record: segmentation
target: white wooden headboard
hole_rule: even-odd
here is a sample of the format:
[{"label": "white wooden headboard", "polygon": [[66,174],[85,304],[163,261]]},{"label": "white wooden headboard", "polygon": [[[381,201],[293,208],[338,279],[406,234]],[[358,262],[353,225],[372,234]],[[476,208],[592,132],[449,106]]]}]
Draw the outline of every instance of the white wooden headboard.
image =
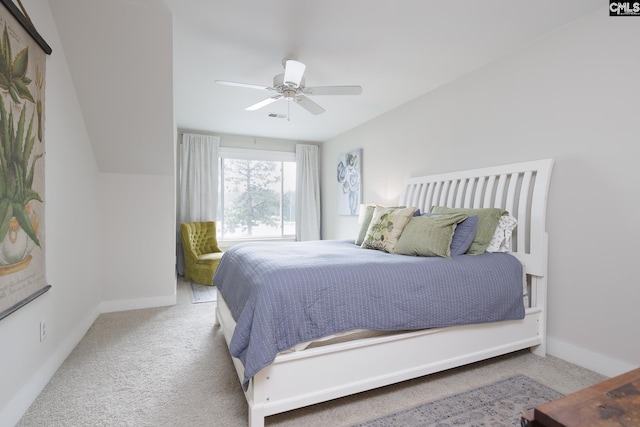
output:
[{"label": "white wooden headboard", "polygon": [[513,232],[512,253],[525,265],[525,272],[530,275],[545,277],[547,273],[547,255],[548,245],[545,221],[547,196],[553,163],[553,158],[541,160],[413,178],[407,180],[399,201],[400,205],[420,208],[422,212],[429,212],[432,206],[439,206],[472,208],[497,207],[507,210],[510,214],[518,219],[518,225]]}]

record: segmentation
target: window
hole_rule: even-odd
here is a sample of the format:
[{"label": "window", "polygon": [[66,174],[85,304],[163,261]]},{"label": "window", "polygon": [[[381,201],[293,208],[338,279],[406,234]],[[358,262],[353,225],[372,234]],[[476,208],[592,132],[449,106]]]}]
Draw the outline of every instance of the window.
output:
[{"label": "window", "polygon": [[296,165],[294,153],[240,149],[220,148],[220,158],[218,230],[218,240],[269,239],[295,239],[295,209]]}]

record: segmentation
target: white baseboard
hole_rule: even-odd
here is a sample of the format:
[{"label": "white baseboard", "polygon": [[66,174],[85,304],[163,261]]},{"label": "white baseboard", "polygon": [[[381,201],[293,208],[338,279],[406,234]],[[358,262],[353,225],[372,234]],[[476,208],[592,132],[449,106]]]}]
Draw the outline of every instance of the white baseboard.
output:
[{"label": "white baseboard", "polygon": [[20,389],[14,396],[3,411],[0,411],[0,425],[4,426],[16,425],[47,384],[64,361],[77,345],[100,314],[99,307],[96,305],[80,322],[76,323],[76,327],[67,334],[64,340],[49,357]]},{"label": "white baseboard", "polygon": [[637,368],[638,367],[622,361],[597,353],[576,346],[547,336],[547,353],[559,358],[609,377],[613,377]]},{"label": "white baseboard", "polygon": [[177,304],[177,296],[175,295],[156,297],[121,300],[101,301],[100,308],[101,313],[105,313],[123,311],[141,309],[158,307],[171,306]]}]

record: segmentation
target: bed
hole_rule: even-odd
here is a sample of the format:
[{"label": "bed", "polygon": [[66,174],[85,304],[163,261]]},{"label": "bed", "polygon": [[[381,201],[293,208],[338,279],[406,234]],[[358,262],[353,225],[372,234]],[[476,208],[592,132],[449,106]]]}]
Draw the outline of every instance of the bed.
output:
[{"label": "bed", "polygon": [[[275,354],[256,364],[245,348],[238,349],[238,342],[256,342],[259,335],[240,337],[249,333],[244,328],[247,315],[258,326],[269,322],[265,312],[285,311],[293,305],[287,302],[282,306],[271,300],[264,302],[265,294],[257,296],[244,295],[245,299],[253,301],[257,307],[262,301],[267,308],[248,315],[242,312],[228,286],[218,285],[216,319],[233,354],[239,355],[232,358],[248,403],[249,427],[262,427],[267,416],[422,376],[527,348],[543,357],[546,353],[547,234],[545,228],[546,204],[553,159],[536,161],[407,179],[398,205],[412,207],[428,213],[433,205],[454,208],[501,208],[517,219],[517,226],[512,231],[510,253],[487,254],[492,263],[510,265],[516,260],[520,269],[506,275],[520,274],[519,305],[505,307],[505,318],[473,319],[464,324],[442,323],[448,325],[419,329],[419,324],[412,323],[415,316],[399,321],[398,331],[386,330],[380,333],[368,333],[368,328],[379,330],[379,325],[372,323],[358,333],[344,337],[332,333],[345,327],[329,331],[312,321],[310,328],[318,333],[321,343],[308,342],[306,331],[289,331],[286,339],[270,338],[265,341],[274,345],[275,350],[261,344],[261,349]],[[338,259],[354,261],[344,282],[355,281],[372,268],[359,264],[358,254],[367,252],[400,262],[407,271],[414,269],[417,258],[359,249],[351,242],[324,241],[336,254],[334,258],[327,254],[327,264],[336,264]],[[479,262],[484,255],[465,255],[445,260],[446,269],[459,263]],[[273,268],[268,258],[260,258],[252,274],[267,277]],[[262,253],[272,252],[281,258],[293,258],[290,251],[295,249],[282,247],[277,251],[264,246]],[[390,304],[401,304],[392,293],[378,295],[380,307]],[[282,281],[305,281],[304,274],[297,273]],[[228,252],[230,258],[250,249],[243,247]],[[305,342],[298,351],[288,346],[299,340]],[[348,314],[334,315],[338,322],[348,321]],[[499,283],[498,277],[489,275],[488,283]],[[255,327],[251,334],[270,334]],[[322,341],[327,334],[338,339]],[[491,312],[506,304],[501,303],[487,311]],[[305,316],[313,318],[309,309],[305,309]],[[309,262],[309,278],[314,267]],[[275,329],[284,322],[274,321]],[[451,304],[445,311],[451,311],[455,304]],[[471,302],[479,296],[471,295]],[[235,289],[240,294],[246,291]]]}]

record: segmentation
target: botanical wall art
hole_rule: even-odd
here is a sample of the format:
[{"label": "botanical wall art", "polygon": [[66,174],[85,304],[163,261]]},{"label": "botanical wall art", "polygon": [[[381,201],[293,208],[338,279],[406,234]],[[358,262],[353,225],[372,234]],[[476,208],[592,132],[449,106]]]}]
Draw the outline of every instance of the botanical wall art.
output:
[{"label": "botanical wall art", "polygon": [[26,14],[22,14],[10,0],[3,0],[0,9],[0,153],[0,320],[51,288],[46,281],[45,263],[44,156],[44,107],[46,55],[52,51],[37,33]]},{"label": "botanical wall art", "polygon": [[337,167],[338,195],[338,215],[359,215],[359,206],[361,202],[361,169],[362,149],[357,149],[339,156]]}]

